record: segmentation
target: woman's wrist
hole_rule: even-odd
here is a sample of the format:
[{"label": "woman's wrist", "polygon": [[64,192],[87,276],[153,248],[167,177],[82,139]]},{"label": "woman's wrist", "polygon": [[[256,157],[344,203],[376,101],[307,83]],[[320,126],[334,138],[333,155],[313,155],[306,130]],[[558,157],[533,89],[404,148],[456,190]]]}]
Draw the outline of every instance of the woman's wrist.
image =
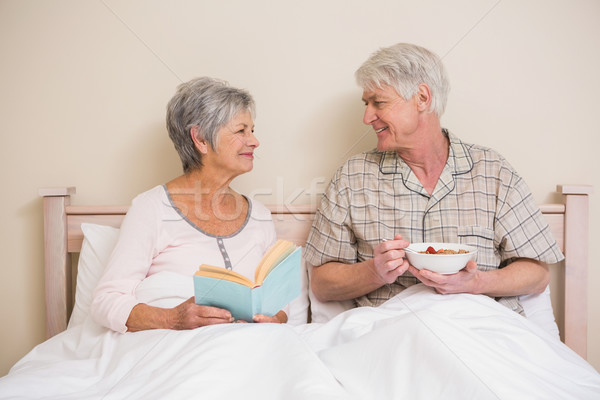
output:
[{"label": "woman's wrist", "polygon": [[287,315],[284,311],[280,311],[274,316],[278,323],[287,323],[288,319]]}]

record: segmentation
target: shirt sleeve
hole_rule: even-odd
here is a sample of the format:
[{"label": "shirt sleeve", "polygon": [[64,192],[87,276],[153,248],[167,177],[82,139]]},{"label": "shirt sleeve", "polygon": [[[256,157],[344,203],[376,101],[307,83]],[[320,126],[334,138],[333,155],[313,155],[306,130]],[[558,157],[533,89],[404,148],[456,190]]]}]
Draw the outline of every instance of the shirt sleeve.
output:
[{"label": "shirt sleeve", "polygon": [[322,199],[309,234],[305,250],[305,260],[315,267],[332,261],[350,264],[356,263],[358,259],[357,252],[357,242],[351,226],[349,214],[351,191],[342,167],[338,171],[330,183]]},{"label": "shirt sleeve", "polygon": [[499,206],[495,224],[495,235],[503,266],[516,258],[532,258],[550,264],[559,262],[564,258],[553,236],[547,223],[535,201],[525,181],[518,174],[513,173],[504,193],[498,197]]},{"label": "shirt sleeve", "polygon": [[147,194],[142,194],[134,199],[130,208],[122,223],[118,241],[106,267],[105,271],[94,292],[91,307],[92,318],[98,323],[115,331],[123,333],[127,331],[126,323],[133,307],[139,303],[135,295],[136,288],[147,275],[157,248],[159,215],[159,211]]}]

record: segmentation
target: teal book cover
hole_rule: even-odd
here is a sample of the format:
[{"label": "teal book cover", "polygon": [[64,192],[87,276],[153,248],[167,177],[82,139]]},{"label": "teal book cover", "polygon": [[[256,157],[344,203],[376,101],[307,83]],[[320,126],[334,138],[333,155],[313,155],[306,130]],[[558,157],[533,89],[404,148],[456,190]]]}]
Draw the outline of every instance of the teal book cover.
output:
[{"label": "teal book cover", "polygon": [[235,319],[251,322],[254,314],[261,314],[273,316],[301,294],[301,248],[286,241],[285,246],[281,245],[265,255],[264,259],[270,257],[265,263],[261,262],[258,268],[262,266],[264,270],[261,274],[257,269],[257,276],[264,275],[259,281],[253,282],[244,276],[223,268],[202,265],[194,277],[195,304],[207,305],[226,309],[230,311]]}]

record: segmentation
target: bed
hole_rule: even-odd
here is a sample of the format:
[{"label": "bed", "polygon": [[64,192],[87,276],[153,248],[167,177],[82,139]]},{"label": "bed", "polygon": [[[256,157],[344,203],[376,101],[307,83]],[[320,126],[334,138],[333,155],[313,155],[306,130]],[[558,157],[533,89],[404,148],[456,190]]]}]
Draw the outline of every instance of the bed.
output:
[{"label": "bed", "polygon": [[[118,234],[118,227],[129,207],[70,205],[76,188],[40,188],[44,209],[44,230],[47,340],[22,358],[0,382],[0,398],[84,399],[89,398],[118,399],[248,398],[265,399],[365,399],[418,398],[475,399],[560,398],[587,399],[600,398],[600,375],[585,361],[587,349],[588,198],[592,187],[579,185],[558,185],[563,202],[540,206],[565,257],[564,284],[554,282],[555,310],[562,310],[559,335],[548,293],[524,299],[528,315],[540,314],[541,318],[523,318],[483,295],[437,295],[423,285],[415,285],[377,308],[352,308],[346,303],[321,303],[312,297],[308,285],[310,270],[303,274],[303,294],[291,304],[290,323],[284,325],[264,324],[234,324],[206,327],[190,331],[159,330],[122,334],[112,332],[95,324],[87,315],[91,292]],[[304,245],[315,211],[311,206],[277,205],[270,207],[279,237]],[[163,276],[161,286],[148,279],[137,290],[142,301],[167,308],[186,298],[189,280],[174,276]],[[78,264],[77,276],[72,270]]]}]

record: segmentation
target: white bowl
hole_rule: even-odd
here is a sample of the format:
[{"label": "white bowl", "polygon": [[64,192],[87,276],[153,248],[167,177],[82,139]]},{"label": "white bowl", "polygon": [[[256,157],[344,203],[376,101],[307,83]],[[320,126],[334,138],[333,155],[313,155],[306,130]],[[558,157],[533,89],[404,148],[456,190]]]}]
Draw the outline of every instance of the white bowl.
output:
[{"label": "white bowl", "polygon": [[[419,270],[424,269],[430,270],[442,274],[453,274],[464,268],[468,261],[475,260],[477,253],[477,249],[472,246],[456,243],[412,243],[405,253],[409,263]],[[468,253],[458,254],[430,254],[418,253],[427,250],[431,245],[435,250],[446,249],[457,251],[461,249],[469,251]],[[414,250],[414,252],[408,251],[409,250]]]}]

